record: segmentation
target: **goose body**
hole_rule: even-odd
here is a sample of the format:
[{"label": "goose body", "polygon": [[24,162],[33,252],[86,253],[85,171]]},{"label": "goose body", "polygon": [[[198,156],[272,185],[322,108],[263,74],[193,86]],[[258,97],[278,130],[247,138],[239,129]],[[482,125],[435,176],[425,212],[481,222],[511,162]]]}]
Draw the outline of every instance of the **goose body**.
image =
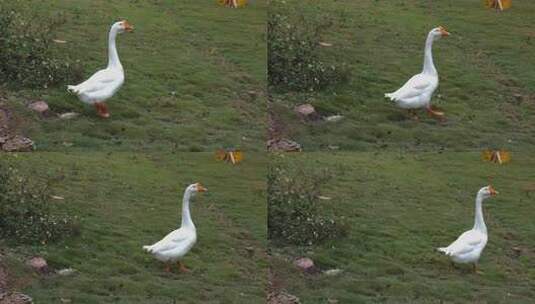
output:
[{"label": "goose body", "polygon": [[81,101],[87,104],[93,105],[98,102],[104,102],[113,96],[120,88],[124,82],[124,71],[122,65],[117,65],[119,66],[109,67],[99,71],[94,74],[88,79],[82,83],[77,85],[69,85],[68,90],[78,96]]},{"label": "goose body", "polygon": [[447,257],[448,255],[453,262],[464,264],[469,263],[474,264],[474,269],[488,241],[488,234],[483,215],[482,206],[484,199],[497,195],[498,192],[493,189],[491,185],[480,189],[476,197],[475,210],[475,219],[473,228],[463,233],[452,243],[449,246],[437,248],[438,251],[444,253]]},{"label": "goose body", "polygon": [[182,222],[180,228],[173,231],[168,234],[162,239],[152,245],[143,246],[143,249],[154,256],[159,261],[166,263],[166,270],[170,271],[169,263],[178,263],[179,270],[183,272],[188,271],[180,261],[191,249],[195,245],[197,238],[196,228],[192,220],[190,212],[190,199],[198,192],[208,191],[201,184],[197,183],[187,187],[184,193],[182,208]]},{"label": "goose body", "polygon": [[125,79],[123,67],[119,59],[116,47],[116,38],[118,34],[127,31],[132,31],[133,27],[125,19],[112,25],[109,33],[108,50],[108,66],[104,69],[98,71],[85,81],[77,85],[69,85],[67,90],[71,93],[76,94],[81,101],[87,104],[95,106],[99,115],[104,118],[109,117],[109,113],[104,102],[113,96],[120,88],[123,84]]},{"label": "goose body", "polygon": [[385,96],[395,102],[398,107],[409,110],[410,109],[428,108],[429,106],[431,98],[439,83],[438,74],[437,75],[421,73],[416,75],[415,75],[404,84],[401,88],[394,92],[385,94]]},{"label": "goose body", "polygon": [[453,262],[464,264],[469,263],[477,263],[487,243],[488,237],[487,233],[472,229],[463,233],[454,242],[447,247],[438,248],[439,251],[450,257]]},{"label": "goose body", "polygon": [[143,249],[150,253],[157,259],[162,262],[169,263],[175,262],[185,256],[195,244],[197,240],[197,236],[195,227],[182,227],[169,233],[163,239],[152,245],[148,246],[143,246]]},{"label": "goose body", "polygon": [[438,88],[439,82],[438,73],[434,65],[432,53],[432,48],[433,42],[437,40],[441,37],[450,35],[444,28],[439,27],[430,31],[426,40],[424,56],[424,62],[422,72],[413,76],[399,89],[392,93],[386,93],[385,97],[396,103],[398,107],[412,111],[416,109],[425,108],[431,115],[438,116],[442,116],[443,113],[435,111],[431,108],[430,102],[434,92]]}]

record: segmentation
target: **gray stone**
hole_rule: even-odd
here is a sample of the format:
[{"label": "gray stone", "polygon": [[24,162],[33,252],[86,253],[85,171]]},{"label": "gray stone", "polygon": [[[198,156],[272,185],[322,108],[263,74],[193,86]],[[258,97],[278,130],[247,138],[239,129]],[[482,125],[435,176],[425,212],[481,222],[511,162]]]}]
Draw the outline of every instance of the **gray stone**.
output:
[{"label": "gray stone", "polygon": [[30,297],[24,294],[17,292],[3,292],[5,293],[0,293],[0,304],[29,304],[33,303],[33,299]]},{"label": "gray stone", "polygon": [[273,292],[268,294],[267,304],[299,304],[301,303],[299,299],[297,297],[287,293],[283,291],[278,291],[280,292]]},{"label": "gray stone", "polygon": [[300,258],[294,261],[294,265],[304,271],[308,271],[314,268],[314,263],[312,259],[305,257],[301,258]]},{"label": "gray stone", "polygon": [[50,269],[45,259],[41,257],[32,257],[27,263],[29,266],[37,272],[42,274],[49,273],[50,271]]},{"label": "gray stone", "polygon": [[79,114],[74,112],[66,112],[68,113],[63,113],[59,115],[59,118],[62,119],[66,120],[75,118],[79,116]]},{"label": "gray stone", "polygon": [[33,150],[34,148],[34,143],[31,139],[18,135],[16,135],[16,136],[8,138],[7,139],[3,138],[3,142],[1,147],[3,151],[10,152],[29,152]]},{"label": "gray stone", "polygon": [[302,151],[301,145],[294,141],[287,139],[283,138],[280,138],[276,139],[272,139],[267,142],[267,145],[268,151],[275,152],[298,152]]},{"label": "gray stone", "polygon": [[29,104],[28,107],[29,108],[32,110],[42,114],[43,113],[49,110],[49,108],[48,104],[44,101],[36,101]]}]

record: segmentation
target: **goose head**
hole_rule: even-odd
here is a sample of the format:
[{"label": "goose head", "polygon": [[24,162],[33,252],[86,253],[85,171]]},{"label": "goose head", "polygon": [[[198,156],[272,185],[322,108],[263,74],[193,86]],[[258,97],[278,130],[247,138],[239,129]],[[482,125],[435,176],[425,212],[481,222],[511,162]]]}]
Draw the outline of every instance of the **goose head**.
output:
[{"label": "goose head", "polygon": [[485,199],[496,196],[499,192],[494,189],[491,185],[488,185],[488,186],[481,188],[478,193],[478,196],[483,197],[481,198]]},{"label": "goose head", "polygon": [[430,31],[429,35],[431,35],[435,41],[438,40],[443,37],[450,36],[450,34],[444,27],[440,26],[436,28],[435,28]]},{"label": "goose head", "polygon": [[118,32],[118,33],[131,32],[134,30],[134,26],[131,24],[126,20],[122,20],[117,22],[112,25],[112,30],[114,30]]},{"label": "goose head", "polygon": [[200,192],[206,192],[207,190],[202,184],[198,183],[195,183],[190,185],[186,188],[186,192],[187,192],[192,196],[193,196]]}]

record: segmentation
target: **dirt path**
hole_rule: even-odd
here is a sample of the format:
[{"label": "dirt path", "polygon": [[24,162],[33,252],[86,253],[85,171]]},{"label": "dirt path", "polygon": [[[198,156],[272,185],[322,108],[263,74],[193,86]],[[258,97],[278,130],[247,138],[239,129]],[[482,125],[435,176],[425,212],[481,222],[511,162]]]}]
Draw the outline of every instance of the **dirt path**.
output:
[{"label": "dirt path", "polygon": [[11,111],[6,107],[4,102],[0,100],[0,151],[13,152],[25,152],[32,151],[34,146],[33,141],[26,137],[19,135],[17,129],[17,121],[14,117]]},{"label": "dirt path", "polygon": [[32,298],[24,294],[11,290],[10,291],[9,284],[8,279],[9,279],[8,275],[8,271],[2,262],[2,257],[0,254],[0,304],[29,304],[33,303]]},{"label": "dirt path", "polygon": [[0,294],[4,292],[7,288],[7,272],[4,267],[1,263],[1,260],[0,262]]},{"label": "dirt path", "polygon": [[2,103],[0,103],[0,137],[3,137],[8,135],[9,127],[9,111],[5,108],[4,107]]}]

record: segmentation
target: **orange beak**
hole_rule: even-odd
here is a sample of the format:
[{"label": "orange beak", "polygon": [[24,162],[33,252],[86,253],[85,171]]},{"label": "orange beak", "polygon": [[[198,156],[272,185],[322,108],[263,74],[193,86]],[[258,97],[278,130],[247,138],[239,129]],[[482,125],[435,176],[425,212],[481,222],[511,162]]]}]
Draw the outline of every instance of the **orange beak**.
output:
[{"label": "orange beak", "polygon": [[440,26],[439,28],[442,36],[450,36],[450,34],[444,27]]},{"label": "orange beak", "polygon": [[489,187],[489,189],[491,196],[495,196],[500,193],[494,189],[491,185],[487,186]]},{"label": "orange beak", "polygon": [[197,191],[200,192],[206,192],[207,190],[206,188],[199,183],[197,183]]},{"label": "orange beak", "polygon": [[126,32],[133,32],[134,30],[134,26],[127,21],[128,20],[123,20],[123,25]]}]

